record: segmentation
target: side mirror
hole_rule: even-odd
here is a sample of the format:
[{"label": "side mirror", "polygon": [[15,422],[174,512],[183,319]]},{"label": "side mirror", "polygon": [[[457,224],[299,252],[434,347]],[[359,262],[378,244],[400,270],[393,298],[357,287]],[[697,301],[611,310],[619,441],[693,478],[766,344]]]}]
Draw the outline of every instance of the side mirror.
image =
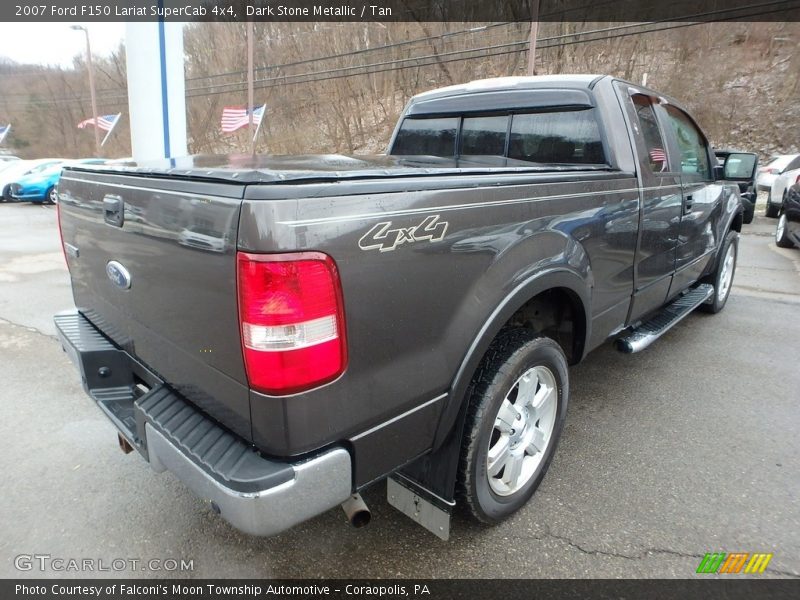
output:
[{"label": "side mirror", "polygon": [[757,155],[753,153],[730,153],[724,163],[723,176],[724,179],[734,181],[748,181],[755,178],[757,163]]}]

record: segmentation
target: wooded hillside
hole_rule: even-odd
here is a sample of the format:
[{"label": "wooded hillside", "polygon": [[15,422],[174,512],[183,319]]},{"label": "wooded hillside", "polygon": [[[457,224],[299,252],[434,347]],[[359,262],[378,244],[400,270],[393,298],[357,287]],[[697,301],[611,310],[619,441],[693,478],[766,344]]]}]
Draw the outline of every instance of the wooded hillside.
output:
[{"label": "wooded hillside", "polygon": [[[479,78],[525,74],[529,31],[528,23],[326,23],[259,23],[255,25],[256,104],[267,103],[268,110],[256,149],[261,153],[378,152],[383,150],[405,101],[416,92]],[[716,145],[758,151],[764,158],[774,153],[800,152],[800,53],[796,52],[800,23],[619,24],[621,23],[542,23],[538,33],[537,73],[610,73],[641,83],[646,73],[648,86],[680,99],[690,108]],[[77,56],[71,69],[0,63],[0,124],[12,123],[13,129],[3,146],[27,158],[50,156],[84,157],[94,154],[92,131],[76,129],[77,122],[92,116],[84,57]],[[244,23],[198,23],[185,27],[186,81],[190,153],[240,152],[248,150],[248,132],[222,135],[219,123],[223,106],[246,103],[246,43]],[[123,120],[104,149],[105,156],[120,157],[130,155],[124,46],[110,57],[95,57],[99,114],[123,112]]]}]

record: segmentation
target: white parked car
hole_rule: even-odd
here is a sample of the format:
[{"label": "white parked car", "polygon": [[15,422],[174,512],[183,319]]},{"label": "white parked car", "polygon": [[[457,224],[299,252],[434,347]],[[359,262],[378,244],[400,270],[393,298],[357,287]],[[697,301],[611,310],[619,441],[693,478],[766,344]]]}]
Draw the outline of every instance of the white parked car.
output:
[{"label": "white parked car", "polygon": [[786,171],[800,168],[800,154],[789,154],[787,155],[779,155],[774,157],[764,166],[759,168],[757,182],[758,191],[769,191],[777,177]]},{"label": "white parked car", "polygon": [[225,240],[224,233],[200,227],[195,226],[190,228],[185,228],[180,232],[178,241],[182,245],[203,250],[215,252],[223,252],[225,249]]},{"label": "white parked car", "polygon": [[786,196],[787,190],[796,183],[800,183],[800,166],[791,170],[787,170],[775,178],[773,182],[768,196],[766,208],[766,217],[777,218],[781,212]]}]

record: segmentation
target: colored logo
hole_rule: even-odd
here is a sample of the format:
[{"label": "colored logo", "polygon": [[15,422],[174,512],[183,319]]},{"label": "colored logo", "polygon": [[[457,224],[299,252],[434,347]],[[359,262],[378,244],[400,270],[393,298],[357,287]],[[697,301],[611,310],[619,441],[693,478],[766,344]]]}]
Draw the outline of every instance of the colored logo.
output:
[{"label": "colored logo", "polygon": [[106,272],[108,277],[114,285],[122,289],[129,289],[131,286],[131,276],[125,267],[120,263],[116,261],[109,261],[106,266]]},{"label": "colored logo", "polygon": [[697,568],[696,573],[701,574],[719,573],[720,574],[759,574],[764,572],[773,556],[773,553],[728,553],[721,552],[717,553],[706,553]]}]

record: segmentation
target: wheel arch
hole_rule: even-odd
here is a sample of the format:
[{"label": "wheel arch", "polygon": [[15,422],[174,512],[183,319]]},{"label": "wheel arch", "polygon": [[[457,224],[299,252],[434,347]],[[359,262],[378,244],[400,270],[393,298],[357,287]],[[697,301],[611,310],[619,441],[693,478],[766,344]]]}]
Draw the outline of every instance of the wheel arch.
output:
[{"label": "wheel arch", "polygon": [[467,402],[466,393],[473,376],[491,343],[501,331],[532,304],[546,295],[550,295],[549,301],[567,303],[574,321],[569,347],[562,346],[571,365],[579,362],[586,353],[586,342],[589,338],[591,323],[589,311],[590,301],[590,291],[584,277],[566,267],[558,267],[535,275],[523,282],[497,306],[485,321],[462,360],[451,385],[447,403],[443,409],[433,446],[434,451],[442,444],[463,412]]}]

